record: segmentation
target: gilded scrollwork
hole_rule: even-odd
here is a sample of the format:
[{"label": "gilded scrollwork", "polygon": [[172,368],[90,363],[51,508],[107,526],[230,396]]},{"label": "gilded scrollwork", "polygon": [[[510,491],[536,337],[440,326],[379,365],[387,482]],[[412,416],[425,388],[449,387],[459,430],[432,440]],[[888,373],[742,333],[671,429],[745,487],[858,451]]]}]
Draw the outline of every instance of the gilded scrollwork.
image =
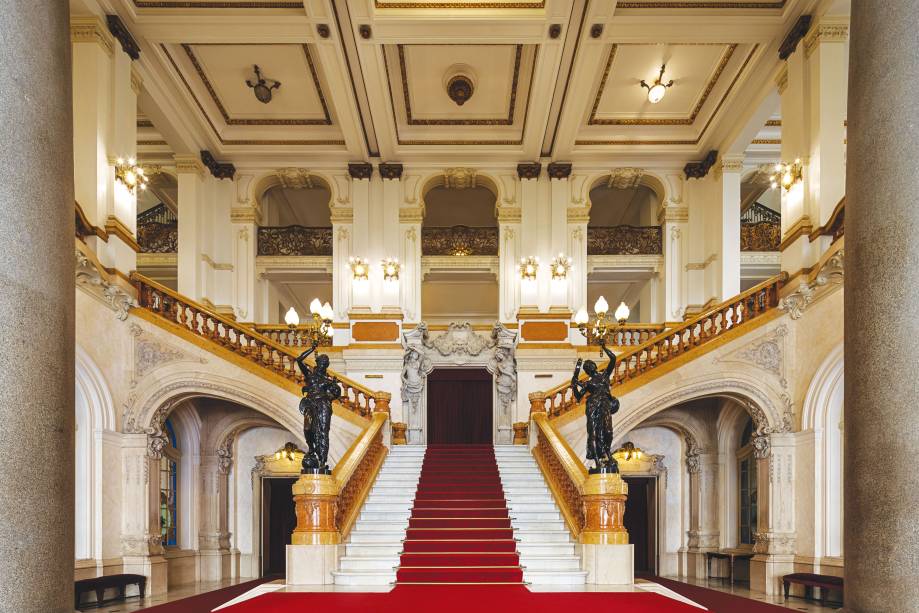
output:
[{"label": "gilded scrollwork", "polygon": [[332,227],[308,227],[295,225],[280,227],[258,227],[258,256],[332,256]]},{"label": "gilded scrollwork", "polygon": [[485,256],[498,256],[498,228],[486,227],[471,227],[458,225],[450,227],[428,227],[422,228],[422,255]]},{"label": "gilded scrollwork", "polygon": [[662,253],[662,234],[660,226],[641,226],[619,225],[620,226],[597,227],[587,227],[587,255],[658,255]]}]

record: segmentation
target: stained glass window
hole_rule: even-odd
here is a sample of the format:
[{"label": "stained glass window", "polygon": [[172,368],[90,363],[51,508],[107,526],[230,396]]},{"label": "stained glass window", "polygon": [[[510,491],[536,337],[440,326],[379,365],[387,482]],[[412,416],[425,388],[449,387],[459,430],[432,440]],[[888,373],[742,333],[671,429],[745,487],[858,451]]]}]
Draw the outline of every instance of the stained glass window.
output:
[{"label": "stained glass window", "polygon": [[160,520],[162,544],[167,547],[177,547],[177,510],[178,460],[179,456],[174,429],[171,421],[167,419],[165,423],[165,428],[169,441],[169,446],[165,449],[160,461]]}]

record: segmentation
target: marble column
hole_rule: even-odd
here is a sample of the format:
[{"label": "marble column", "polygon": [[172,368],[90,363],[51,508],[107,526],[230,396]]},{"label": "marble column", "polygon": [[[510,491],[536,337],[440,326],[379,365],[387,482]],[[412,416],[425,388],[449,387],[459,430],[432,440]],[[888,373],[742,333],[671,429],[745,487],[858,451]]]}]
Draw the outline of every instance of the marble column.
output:
[{"label": "marble column", "polygon": [[[914,610],[919,599],[919,528],[915,512],[919,505],[919,472],[915,469],[919,450],[919,428],[915,409],[919,383],[914,371],[919,358],[917,306],[919,302],[919,247],[916,242],[919,214],[913,195],[919,192],[919,124],[915,119],[919,114],[919,41],[915,29],[919,0],[887,0],[882,12],[871,2],[852,2],[848,112],[848,160],[846,220],[845,360],[845,483],[844,502],[845,610],[854,613]],[[875,456],[881,449],[885,459],[881,464],[865,460]]]},{"label": "marble column", "polygon": [[16,0],[5,3],[0,16],[0,70],[5,84],[0,89],[0,186],[0,323],[4,334],[0,349],[0,578],[0,609],[22,613],[60,613],[73,611],[74,531],[74,301],[74,208],[71,71],[69,10],[66,2],[47,0]]}]

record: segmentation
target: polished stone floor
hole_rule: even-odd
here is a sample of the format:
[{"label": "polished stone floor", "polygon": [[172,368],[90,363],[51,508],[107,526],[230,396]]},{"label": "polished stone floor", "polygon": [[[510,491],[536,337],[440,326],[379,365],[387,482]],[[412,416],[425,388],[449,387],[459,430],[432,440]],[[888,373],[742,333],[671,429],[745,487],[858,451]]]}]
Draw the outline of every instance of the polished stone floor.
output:
[{"label": "polished stone floor", "polygon": [[[113,603],[94,610],[100,613],[132,613],[146,608],[229,586],[249,579],[191,584],[174,588],[165,594],[144,599],[133,598],[123,603]],[[774,598],[752,592],[742,583],[737,583],[732,586],[720,579],[674,579],[691,584],[756,600],[786,607],[790,610],[808,613],[825,613],[839,609],[831,606],[824,607],[817,603],[793,597],[785,601],[781,596]],[[378,586],[368,588],[333,586],[312,586],[309,591],[386,591]],[[603,590],[603,586],[586,586],[582,588],[591,591]],[[572,586],[557,586],[558,591],[568,591]],[[553,590],[553,586],[540,586],[539,591]],[[613,588],[613,591],[621,591],[622,587]]]}]

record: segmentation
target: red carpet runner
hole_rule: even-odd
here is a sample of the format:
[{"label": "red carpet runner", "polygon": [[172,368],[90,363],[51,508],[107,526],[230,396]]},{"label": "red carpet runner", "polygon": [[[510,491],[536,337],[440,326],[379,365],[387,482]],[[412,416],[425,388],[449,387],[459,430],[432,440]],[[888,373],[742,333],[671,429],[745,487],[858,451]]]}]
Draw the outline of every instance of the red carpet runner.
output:
[{"label": "red carpet runner", "polygon": [[522,573],[493,447],[489,445],[428,445],[396,578],[398,584],[463,583],[522,584]]}]

